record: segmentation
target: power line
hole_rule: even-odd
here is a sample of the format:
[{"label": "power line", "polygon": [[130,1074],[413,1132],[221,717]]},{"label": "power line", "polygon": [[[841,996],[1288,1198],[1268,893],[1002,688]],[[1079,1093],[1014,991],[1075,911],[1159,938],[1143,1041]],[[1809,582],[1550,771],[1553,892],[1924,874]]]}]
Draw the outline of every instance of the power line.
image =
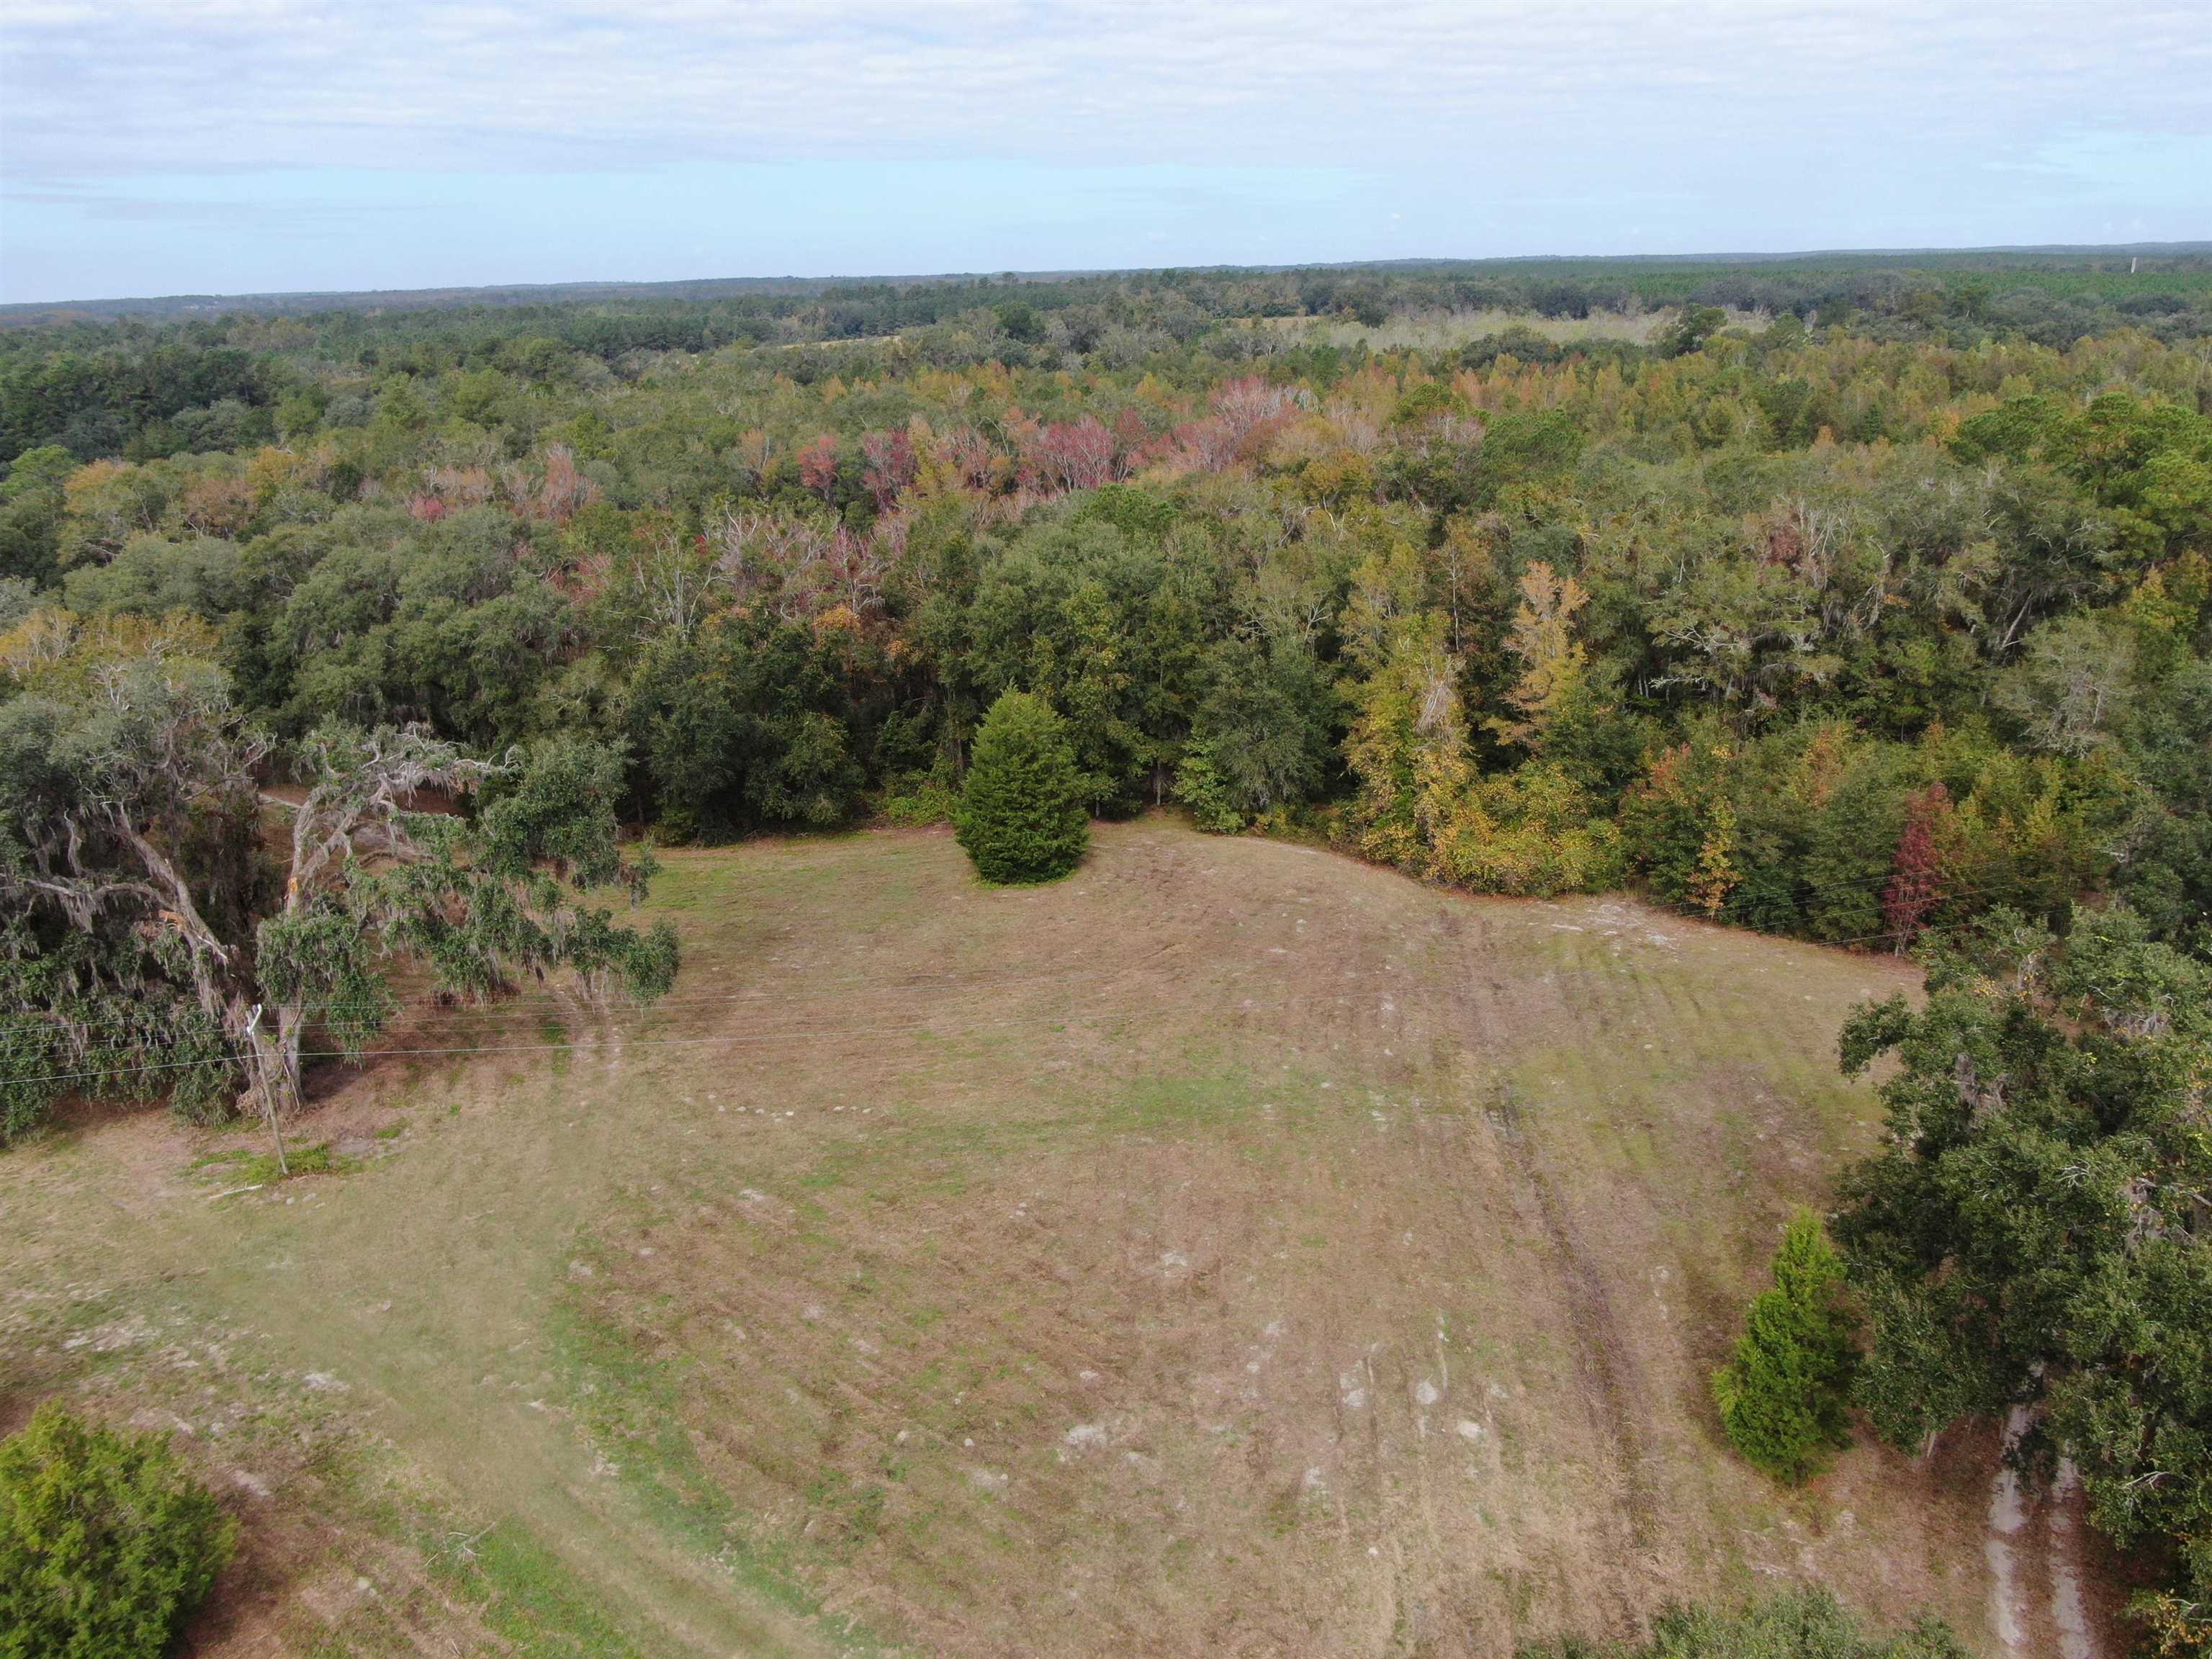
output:
[{"label": "power line", "polygon": [[[556,989],[524,989],[501,994],[495,1002],[468,1004],[456,1000],[456,994],[433,992],[392,999],[395,1008],[438,1008],[456,1018],[536,1018],[540,1012],[573,1008],[580,1000]],[[1076,970],[1042,975],[908,975],[891,979],[863,974],[831,980],[808,978],[803,988],[811,991],[859,987],[881,991],[910,990],[937,983],[984,988],[995,985],[1054,982],[1115,976],[1128,970]],[[581,997],[580,1001],[593,1006],[663,1009],[774,1000],[786,993],[762,989],[718,994],[641,997],[623,993]],[[1793,902],[1798,891],[1812,895],[1887,885],[1895,877],[1890,874],[1791,884]],[[1735,924],[1719,923],[1763,936],[1838,948],[1895,938],[1894,928],[1833,939],[1806,939]],[[2002,894],[2031,898],[2026,881],[1950,890],[1938,896],[1936,904]],[[1623,894],[1690,920],[1719,921],[1657,895]],[[357,1005],[322,999],[293,1006],[300,1012],[312,1016],[347,1010]],[[0,1025],[49,1026],[54,1020],[32,1014],[0,1018]],[[1975,924],[1970,921],[1922,927],[1916,933],[1949,931]],[[1478,897],[1513,897],[1452,888]]]},{"label": "power line", "polygon": [[[461,1044],[365,1049],[350,1053],[343,1049],[301,1050],[300,1060],[337,1059],[356,1062],[377,1059],[607,1050],[612,1047],[677,1048],[750,1045],[814,1038],[903,1035],[937,1029],[937,1016],[897,1024],[868,1026],[823,1024],[707,1036],[665,1038],[626,1036],[618,1031],[592,1041],[532,1043]],[[189,1069],[220,1062],[208,1058],[17,1077],[12,1081],[52,1083],[109,1079]],[[1270,998],[1270,1006],[1315,1004],[1347,1005],[1352,999],[1344,994]],[[995,1029],[1030,1023],[1026,1015],[969,1024],[962,1030]],[[1119,972],[1022,977],[1018,982],[1037,982],[1055,978],[1119,977]],[[244,1055],[233,1045],[226,1045],[226,1057],[233,1065],[244,1065]],[[1921,929],[1923,933],[1944,932],[1976,925],[1971,921]],[[1865,936],[1868,939],[1893,937],[1884,933]]]},{"label": "power line", "polygon": [[[615,1033],[606,1038],[588,1042],[407,1048],[363,1050],[349,1055],[345,1050],[302,1050],[297,1058],[363,1060],[415,1056],[444,1056],[587,1050],[606,1051],[616,1047],[670,1048],[744,1044],[799,1039],[825,1035],[817,1029],[739,1034],[691,1038],[635,1038]],[[145,1063],[112,1069],[40,1074],[9,1081],[58,1082],[189,1069],[215,1062],[204,1060]],[[933,1029],[933,1022],[924,1020],[900,1025],[844,1028],[844,1036],[895,1036]],[[988,1029],[1029,1023],[1024,1018],[1011,1017],[963,1028],[968,1030]],[[234,1048],[228,1056],[234,1064],[244,1064],[243,1056]]]},{"label": "power line", "polygon": [[[453,1018],[537,1018],[545,1014],[582,1008],[620,1007],[643,1010],[703,1006],[721,1007],[747,1002],[775,1002],[792,993],[766,990],[650,998],[627,994],[571,994],[559,990],[520,991],[483,1003],[466,1003],[437,993],[393,999],[396,1008],[437,1009]],[[895,979],[856,975],[836,980],[810,979],[797,989],[805,992],[855,988],[882,991],[915,990],[940,982],[956,988],[986,990],[999,987],[1119,977],[1128,969],[1069,970],[1045,974],[905,976]],[[292,1005],[299,1012],[313,1014],[347,1010],[358,1005],[326,1000]],[[50,1026],[54,1018],[29,1014],[0,1018],[0,1028],[11,1024]]]},{"label": "power line", "polygon": [[[447,993],[394,999],[394,1009],[436,1008],[459,1022],[509,1030],[568,1012],[729,1008],[748,1003],[772,1003],[785,996],[860,987],[879,992],[911,991],[943,984],[953,992],[988,993],[1001,988],[1121,978],[1143,963],[1109,969],[1069,969],[1053,974],[850,975],[834,980],[804,977],[789,993],[769,989],[653,998],[624,994],[577,998],[558,989],[525,990],[493,1003],[456,1006]],[[652,1048],[750,1044],[811,1038],[901,1034],[932,1029],[935,1018],[898,1025],[863,1027],[824,1021],[771,1031],[684,1038],[612,1037],[612,1041]],[[297,1058],[352,1060],[569,1051],[605,1048],[607,1039],[587,1042],[438,1045],[346,1051],[342,1049],[301,1050]],[[20,1076],[14,1081],[57,1084],[186,1070],[222,1061],[210,1058]],[[1889,884],[1894,873],[1792,884],[1792,896],[1850,890]],[[1941,895],[1939,902],[2001,894],[2028,897],[2025,882],[1956,890]],[[1897,929],[1835,939],[1806,941],[1776,933],[1762,937],[1836,947],[1896,939]],[[1647,896],[1639,896],[1680,917],[1758,933]],[[1347,1002],[1347,996],[1321,994],[1270,998],[1271,1006]],[[0,1021],[0,1029],[52,1028],[53,1018],[19,1015]],[[1915,928],[1916,936],[1960,931],[1979,925],[1979,918]],[[299,1006],[302,1014],[328,1014],[354,1006],[327,1000]],[[227,1041],[224,1057],[233,1065],[244,1065],[244,1056]],[[983,1022],[981,1030],[1024,1023],[1010,1018]],[[948,1002],[936,1018],[956,1011]]]},{"label": "power line", "polygon": [[[455,1021],[506,1030],[539,1024],[555,1012],[606,1012],[610,1007],[646,1012],[693,1008],[727,1008],[746,1002],[775,1002],[778,994],[771,990],[651,1000],[632,996],[571,999],[558,991],[523,994],[538,999],[533,1006],[520,1006],[515,1000],[471,1006],[447,1006],[435,995],[398,1001],[400,1007],[440,1007]],[[988,992],[997,988],[1119,978],[1132,971],[1125,968],[1108,970],[1072,970],[1044,975],[908,976],[888,981],[864,975],[806,982],[805,990],[860,986],[883,991],[912,990],[942,982],[961,991]],[[367,1050],[353,1055],[343,1049],[302,1050],[298,1057],[353,1059],[474,1053],[535,1052],[596,1046],[577,1043],[460,1045]],[[1677,917],[1771,939],[1834,948],[1897,939],[1895,929],[1836,939],[1808,941],[1734,926],[1675,905],[1668,908]],[[20,1081],[54,1082],[191,1068],[212,1062],[189,1060],[22,1077]],[[865,1034],[869,1029],[823,1021],[761,1036],[635,1041],[731,1042]],[[1959,931],[1979,925],[1979,917],[1916,928],[1915,936]],[[52,1027],[53,1019],[21,1015],[0,1024],[19,1029]],[[1270,999],[1274,1005],[1343,1001],[1343,996],[1315,995]],[[1960,889],[1945,898],[1983,896],[2016,889]],[[351,1005],[302,1004],[301,1012],[326,1012]],[[234,1045],[225,1042],[233,1063],[244,1063]],[[893,1030],[926,1029],[921,1022]]]}]

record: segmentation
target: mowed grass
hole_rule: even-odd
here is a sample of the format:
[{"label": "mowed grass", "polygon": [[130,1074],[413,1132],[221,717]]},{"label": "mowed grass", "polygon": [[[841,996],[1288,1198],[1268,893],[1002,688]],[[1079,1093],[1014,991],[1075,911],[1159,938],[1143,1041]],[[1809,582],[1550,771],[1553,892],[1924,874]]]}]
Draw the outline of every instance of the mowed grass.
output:
[{"label": "mowed grass", "polygon": [[1616,901],[1473,901],[1298,847],[1203,837],[1162,818],[1106,828],[1074,878],[1041,890],[982,890],[947,836],[894,831],[671,855],[653,903],[684,933],[686,969],[662,1007],[598,1012],[553,998],[410,1029],[405,1046],[512,1045],[509,1054],[388,1060],[336,1091],[306,1129],[349,1170],[233,1192],[210,1153],[250,1144],[144,1114],[92,1122],[0,1160],[0,1419],[59,1389],[114,1412],[182,1424],[246,1520],[250,1553],[203,1634],[204,1652],[1496,1654],[1551,1632],[1624,1632],[1667,1601],[1815,1578],[1884,1621],[1925,1607],[1979,1635],[1985,1445],[1949,1446],[1929,1466],[1861,1448],[1803,1494],[1780,1493],[1726,1455],[1705,1393],[1786,1215],[1875,1139],[1872,1096],[1835,1075],[1834,1031],[1852,1003],[1910,983],[1902,966],[1705,927]]}]

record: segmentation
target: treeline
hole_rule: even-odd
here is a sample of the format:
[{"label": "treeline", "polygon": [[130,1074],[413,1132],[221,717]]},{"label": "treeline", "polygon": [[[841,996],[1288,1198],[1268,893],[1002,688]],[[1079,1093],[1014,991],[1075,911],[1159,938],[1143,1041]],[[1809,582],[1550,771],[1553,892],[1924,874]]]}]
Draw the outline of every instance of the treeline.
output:
[{"label": "treeline", "polygon": [[276,434],[269,412],[275,397],[295,379],[270,356],[217,341],[168,335],[149,341],[105,342],[91,351],[58,350],[0,368],[0,447],[12,456],[42,446],[58,446],[81,459],[126,453],[142,455],[222,449],[272,441]]},{"label": "treeline", "polygon": [[536,337],[482,367],[329,371],[276,404],[277,442],[133,462],[31,449],[0,483],[0,600],[34,637],[56,617],[187,617],[208,630],[240,702],[281,736],[328,722],[418,723],[480,750],[585,731],[629,755],[627,814],[682,838],[942,811],[981,709],[1010,686],[1044,694],[1066,720],[1093,809],[1110,814],[1180,798],[1209,826],[1321,832],[1424,876],[1486,890],[1541,894],[1639,882],[1662,900],[1741,925],[1838,942],[1900,945],[2001,902],[2055,917],[2080,893],[2123,893],[2172,941],[2208,948],[2212,441],[2204,359],[2130,332],[2057,350],[2021,343],[1950,348],[1811,335],[1788,318],[1758,332],[1705,334],[1666,356],[1392,355],[1233,363],[1189,348],[1163,366],[1076,370],[930,364],[902,343],[662,356],[629,376]]},{"label": "treeline", "polygon": [[616,369],[641,354],[709,353],[743,344],[803,345],[903,337],[919,358],[945,365],[998,361],[1016,368],[1124,367],[1203,343],[1212,355],[1246,358],[1285,349],[1297,338],[1249,326],[1262,319],[1339,319],[1376,327],[1395,313],[1510,312],[1553,319],[1699,307],[1794,319],[1813,329],[1964,346],[1994,338],[2063,347],[2085,336],[2130,327],[2171,343],[2212,335],[2212,253],[2185,247],[2132,253],[1831,256],[1724,264],[1668,259],[1434,263],[1274,270],[1186,270],[1017,279],[665,284],[605,291],[568,302],[523,293],[487,300],[462,293],[442,303],[335,305],[306,311],[246,301],[227,314],[70,316],[65,308],[17,309],[17,317],[57,316],[45,325],[0,329],[0,457],[58,442],[82,459],[125,453],[134,459],[268,441],[270,412],[289,393],[310,390],[331,368],[407,372],[542,367],[550,354],[585,356]]}]

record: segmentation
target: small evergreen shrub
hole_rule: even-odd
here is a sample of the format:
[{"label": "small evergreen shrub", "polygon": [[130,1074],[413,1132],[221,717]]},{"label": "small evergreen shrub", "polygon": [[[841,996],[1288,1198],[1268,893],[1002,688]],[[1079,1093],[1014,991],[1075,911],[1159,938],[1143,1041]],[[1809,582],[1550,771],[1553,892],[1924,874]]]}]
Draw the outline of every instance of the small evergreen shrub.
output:
[{"label": "small evergreen shrub", "polygon": [[1729,1439],[1748,1460],[1782,1480],[1798,1484],[1815,1472],[1829,1450],[1848,1445],[1847,1397],[1856,1356],[1850,1320],[1839,1302],[1843,1267],[1814,1214],[1802,1207],[1792,1218],[1773,1263],[1774,1286],[1753,1301],[1733,1359],[1712,1377],[1715,1399]]},{"label": "small evergreen shrub", "polygon": [[976,737],[957,818],[957,838],[985,881],[996,884],[1040,883],[1060,878],[1073,869],[1088,847],[1089,821],[1082,799],[1073,757],[1060,719],[1042,699],[1027,693],[1007,691],[992,706]]},{"label": "small evergreen shrub", "polygon": [[0,1443],[0,1659],[157,1659],[167,1650],[234,1549],[235,1527],[205,1488],[191,1479],[162,1434],[128,1435],[87,1425],[51,1402],[40,1407],[24,1430]]}]

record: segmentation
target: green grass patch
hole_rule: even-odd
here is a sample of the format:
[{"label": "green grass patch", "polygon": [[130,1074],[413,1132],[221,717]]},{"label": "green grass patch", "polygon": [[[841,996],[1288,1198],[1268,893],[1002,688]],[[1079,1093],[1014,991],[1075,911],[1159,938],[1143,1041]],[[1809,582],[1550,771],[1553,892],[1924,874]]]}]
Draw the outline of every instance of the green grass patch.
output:
[{"label": "green grass patch", "polygon": [[503,1522],[472,1537],[452,1535],[422,1540],[432,1575],[450,1591],[468,1601],[489,1631],[519,1659],[649,1659],[649,1650],[638,1646],[612,1623],[557,1556],[516,1523]]},{"label": "green grass patch", "polygon": [[257,1152],[246,1148],[235,1148],[196,1158],[190,1167],[195,1171],[216,1171],[224,1177],[241,1183],[269,1184],[284,1179],[312,1175],[347,1175],[360,1169],[359,1161],[337,1154],[328,1141],[286,1147],[284,1166],[281,1168],[274,1152]]},{"label": "green grass patch", "polygon": [[[705,1471],[682,1421],[679,1363],[642,1353],[613,1322],[594,1312],[572,1289],[548,1333],[556,1358],[567,1373],[568,1399],[578,1421],[620,1468],[619,1479],[657,1526],[722,1565],[734,1581],[776,1607],[815,1623],[855,1656],[882,1652],[889,1644],[848,1618],[828,1613],[799,1579],[796,1552],[760,1536],[731,1498]],[[884,1500],[879,1490],[872,1504],[849,1493],[839,1497],[836,1510],[848,1551],[865,1540],[858,1529],[864,1524],[872,1536]]]}]

